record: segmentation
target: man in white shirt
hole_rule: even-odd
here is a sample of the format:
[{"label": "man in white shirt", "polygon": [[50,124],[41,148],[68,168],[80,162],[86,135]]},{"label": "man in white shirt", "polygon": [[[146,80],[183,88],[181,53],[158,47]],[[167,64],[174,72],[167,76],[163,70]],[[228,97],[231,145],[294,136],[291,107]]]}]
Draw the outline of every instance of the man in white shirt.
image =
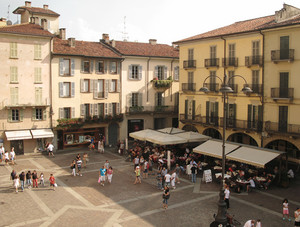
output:
[{"label": "man in white shirt", "polygon": [[250,185],[247,185],[247,192],[251,191],[249,190],[251,189],[255,189],[256,186],[254,181],[252,177],[249,179],[249,181]]},{"label": "man in white shirt", "polygon": [[50,155],[54,156],[53,152],[54,148],[53,144],[51,143],[50,142],[47,148],[47,149],[49,153],[49,157]]},{"label": "man in white shirt", "polygon": [[164,177],[165,181],[165,186],[170,187],[171,177],[171,176],[168,172],[167,175],[166,173]]},{"label": "man in white shirt", "polygon": [[226,186],[224,192],[225,195],[224,198],[226,205],[227,209],[229,209],[229,201],[230,195],[229,186]]},{"label": "man in white shirt", "polygon": [[254,227],[255,221],[256,220],[248,220],[244,225],[244,227]]}]

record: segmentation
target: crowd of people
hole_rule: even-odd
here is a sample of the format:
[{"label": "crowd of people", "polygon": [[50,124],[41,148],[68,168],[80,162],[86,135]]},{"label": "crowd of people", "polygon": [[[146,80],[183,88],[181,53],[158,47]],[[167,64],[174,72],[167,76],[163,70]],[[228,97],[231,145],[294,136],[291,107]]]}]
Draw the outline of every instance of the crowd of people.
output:
[{"label": "crowd of people", "polygon": [[7,166],[10,162],[13,166],[15,164],[16,158],[16,154],[14,150],[14,147],[11,148],[10,152],[6,151],[4,147],[2,145],[0,148],[0,162],[5,162]]}]

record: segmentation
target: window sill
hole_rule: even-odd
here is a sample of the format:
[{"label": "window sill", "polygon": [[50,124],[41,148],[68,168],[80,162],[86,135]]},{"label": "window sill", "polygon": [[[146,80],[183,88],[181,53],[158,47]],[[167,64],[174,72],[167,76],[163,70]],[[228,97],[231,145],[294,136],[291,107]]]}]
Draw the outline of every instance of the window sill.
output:
[{"label": "window sill", "polygon": [[41,58],[34,58],[34,60],[42,61],[41,60],[43,59]]},{"label": "window sill", "polygon": [[73,98],[70,96],[62,96],[59,98]]},{"label": "window sill", "polygon": [[24,122],[19,120],[20,121],[12,121],[8,120],[9,123],[19,123]]},{"label": "window sill", "polygon": [[31,120],[35,122],[46,121],[44,119],[33,119]]},{"label": "window sill", "polygon": [[10,84],[18,84],[20,83],[16,81],[16,82],[11,81]]},{"label": "window sill", "polygon": [[40,82],[34,82],[34,84],[42,84],[41,80]]},{"label": "window sill", "polygon": [[100,74],[100,75],[104,74],[104,70],[103,72],[99,71],[100,72],[95,72],[96,74]]},{"label": "window sill", "polygon": [[18,57],[14,57],[10,56],[10,59],[18,59]]}]

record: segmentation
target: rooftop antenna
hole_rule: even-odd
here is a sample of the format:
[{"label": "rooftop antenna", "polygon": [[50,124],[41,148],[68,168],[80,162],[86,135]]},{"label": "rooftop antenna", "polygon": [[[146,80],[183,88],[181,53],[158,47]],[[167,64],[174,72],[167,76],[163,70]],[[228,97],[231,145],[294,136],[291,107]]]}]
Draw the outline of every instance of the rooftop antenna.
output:
[{"label": "rooftop antenna", "polygon": [[122,36],[123,41],[127,41],[129,39],[128,34],[126,30],[126,16],[124,16],[124,30],[122,31],[123,37]]},{"label": "rooftop antenna", "polygon": [[10,3],[8,6],[7,16],[7,20],[9,20],[9,16],[10,8]]}]

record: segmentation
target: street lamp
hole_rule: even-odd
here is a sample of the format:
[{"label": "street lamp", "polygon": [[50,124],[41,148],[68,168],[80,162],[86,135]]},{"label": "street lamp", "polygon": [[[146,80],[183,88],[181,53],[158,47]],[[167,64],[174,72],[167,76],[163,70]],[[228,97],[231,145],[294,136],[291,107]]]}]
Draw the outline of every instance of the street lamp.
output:
[{"label": "street lamp", "polygon": [[[215,220],[212,224],[211,226],[218,226],[222,223],[222,226],[226,226],[227,222],[227,218],[226,213],[227,213],[226,204],[224,200],[224,188],[225,184],[224,180],[225,170],[225,159],[226,161],[225,152],[225,142],[226,120],[226,105],[226,97],[227,93],[231,93],[233,92],[232,88],[228,85],[228,82],[235,77],[239,77],[243,79],[245,82],[244,86],[242,90],[243,93],[247,94],[252,92],[252,89],[248,86],[246,81],[244,77],[237,75],[231,76],[227,81],[227,76],[225,73],[223,80],[220,77],[211,75],[211,76],[206,77],[203,83],[204,86],[206,80],[211,77],[215,77],[219,79],[221,81],[222,85],[220,92],[222,92],[223,97],[223,127],[222,148],[222,182],[219,195],[218,208],[218,212],[216,216],[215,215]],[[206,93],[210,91],[207,87],[203,86],[200,90],[201,92],[205,92]]]}]

